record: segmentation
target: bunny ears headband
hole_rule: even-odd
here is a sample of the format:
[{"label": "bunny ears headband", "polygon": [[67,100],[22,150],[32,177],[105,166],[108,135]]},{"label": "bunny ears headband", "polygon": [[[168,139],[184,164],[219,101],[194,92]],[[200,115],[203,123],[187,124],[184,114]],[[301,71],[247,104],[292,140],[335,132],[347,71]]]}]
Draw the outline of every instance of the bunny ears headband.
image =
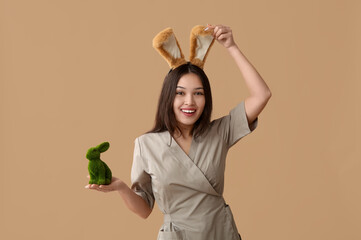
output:
[{"label": "bunny ears headband", "polygon": [[[153,40],[153,46],[167,62],[172,69],[177,68],[178,66],[188,63],[185,59],[181,49],[175,36],[171,28],[166,28],[155,36]],[[199,67],[203,70],[204,63],[210,49],[214,42],[212,31],[206,31],[204,26],[198,25],[191,30],[190,41],[190,63]]]}]

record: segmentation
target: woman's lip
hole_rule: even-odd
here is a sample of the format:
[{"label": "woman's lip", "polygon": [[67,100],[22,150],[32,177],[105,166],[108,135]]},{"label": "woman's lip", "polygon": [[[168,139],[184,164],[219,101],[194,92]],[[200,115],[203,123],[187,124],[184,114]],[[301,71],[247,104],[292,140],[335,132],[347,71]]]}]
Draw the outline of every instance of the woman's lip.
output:
[{"label": "woman's lip", "polygon": [[194,115],[195,113],[196,112],[190,113],[188,113],[181,111],[185,116],[189,117]]}]

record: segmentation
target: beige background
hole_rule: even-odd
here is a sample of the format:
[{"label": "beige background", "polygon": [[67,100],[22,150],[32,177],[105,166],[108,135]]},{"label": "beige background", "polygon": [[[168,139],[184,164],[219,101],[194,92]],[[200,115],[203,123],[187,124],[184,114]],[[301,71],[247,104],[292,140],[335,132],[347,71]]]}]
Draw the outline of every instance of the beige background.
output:
[{"label": "beige background", "polygon": [[[168,68],[166,63],[151,46],[152,37],[168,25],[173,28],[188,59],[189,33],[194,24],[221,23],[232,27],[236,41],[240,48],[261,74],[274,95],[259,117],[259,125],[256,131],[242,140],[229,151],[226,173],[225,198],[231,206],[241,235],[246,240],[318,240],[361,239],[360,142],[358,138],[361,132],[360,91],[361,63],[360,1],[313,0],[293,1],[284,0],[234,1],[184,1],[154,0],[150,1],[38,0],[29,1],[1,0],[0,5],[0,158],[0,239],[155,239],[163,219],[157,206],[146,221],[128,211],[117,193],[105,194],[84,189],[87,182],[87,148],[108,140],[112,146],[102,156],[116,175],[129,184],[134,139],[152,126],[161,85]],[[212,85],[214,104],[213,118],[221,117],[248,95],[248,90],[235,64],[224,48],[216,42],[204,66]]]}]

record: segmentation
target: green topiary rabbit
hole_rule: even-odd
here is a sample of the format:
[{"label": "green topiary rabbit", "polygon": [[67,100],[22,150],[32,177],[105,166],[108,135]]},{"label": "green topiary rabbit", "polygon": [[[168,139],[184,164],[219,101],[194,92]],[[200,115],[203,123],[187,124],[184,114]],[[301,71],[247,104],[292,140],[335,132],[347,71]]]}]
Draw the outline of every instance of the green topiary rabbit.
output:
[{"label": "green topiary rabbit", "polygon": [[86,157],[88,159],[89,159],[88,169],[90,177],[89,184],[107,185],[111,183],[112,177],[112,173],[110,169],[105,162],[103,162],[100,158],[100,153],[105,152],[109,147],[109,143],[107,142],[103,142],[103,143],[95,147],[90,148],[87,152]]}]

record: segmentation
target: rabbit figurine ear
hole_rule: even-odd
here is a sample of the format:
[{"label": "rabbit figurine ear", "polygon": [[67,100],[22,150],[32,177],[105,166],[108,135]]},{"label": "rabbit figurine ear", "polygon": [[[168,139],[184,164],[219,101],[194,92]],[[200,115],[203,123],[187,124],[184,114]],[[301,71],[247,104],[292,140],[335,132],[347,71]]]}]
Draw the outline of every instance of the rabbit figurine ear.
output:
[{"label": "rabbit figurine ear", "polygon": [[177,67],[186,63],[187,63],[182,52],[177,40],[171,28],[166,28],[155,36],[153,40],[153,46],[165,59],[168,63],[171,68],[173,69]]},{"label": "rabbit figurine ear", "polygon": [[102,143],[97,146],[96,145],[96,149],[98,149],[100,153],[104,152],[109,149],[110,144],[108,143],[110,142],[104,142]]},{"label": "rabbit figurine ear", "polygon": [[198,25],[192,28],[190,39],[190,61],[192,64],[197,66],[203,69],[203,68],[205,61],[210,49],[214,42],[214,38],[212,34],[213,31],[205,31],[205,27],[200,25]]}]

